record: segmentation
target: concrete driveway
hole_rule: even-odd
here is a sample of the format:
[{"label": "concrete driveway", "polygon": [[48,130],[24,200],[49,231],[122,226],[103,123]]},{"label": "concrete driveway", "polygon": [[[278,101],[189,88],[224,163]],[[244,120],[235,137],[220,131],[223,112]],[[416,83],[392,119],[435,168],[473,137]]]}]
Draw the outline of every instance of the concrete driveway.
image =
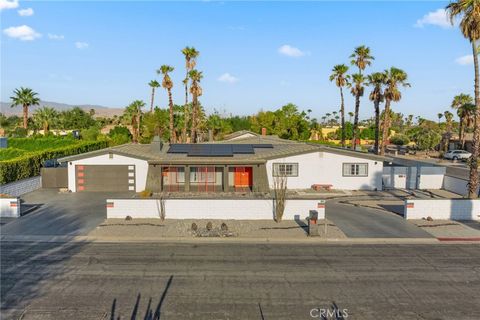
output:
[{"label": "concrete driveway", "polygon": [[57,190],[45,189],[38,190],[21,196],[23,208],[33,209],[25,215],[1,226],[1,235],[24,235],[45,236],[43,235],[55,236],[59,235],[68,236],[85,235],[106,219],[105,200],[110,197],[120,197],[124,196],[131,197],[131,194],[108,193],[99,192],[85,193],[76,193],[60,194]]},{"label": "concrete driveway", "polygon": [[348,237],[355,238],[432,238],[433,236],[421,229],[415,225],[408,222],[401,217],[392,213],[388,213],[382,210],[374,209],[346,204],[339,203],[340,200],[331,200],[326,202],[326,217],[337,225]]}]

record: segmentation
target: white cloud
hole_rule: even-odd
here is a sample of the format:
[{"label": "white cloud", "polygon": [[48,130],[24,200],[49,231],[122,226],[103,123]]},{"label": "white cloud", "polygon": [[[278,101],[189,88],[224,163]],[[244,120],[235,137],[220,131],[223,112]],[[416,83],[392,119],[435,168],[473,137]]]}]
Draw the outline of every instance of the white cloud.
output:
[{"label": "white cloud", "polygon": [[19,4],[18,0],[0,0],[0,11],[8,9],[14,9],[18,7],[19,5]]},{"label": "white cloud", "polygon": [[278,50],[279,53],[286,56],[293,57],[300,57],[304,56],[308,54],[308,52],[301,51],[301,50],[295,47],[288,45],[282,45]]},{"label": "white cloud", "polygon": [[48,37],[49,39],[54,40],[63,40],[64,38],[64,36],[63,35],[51,34],[49,32]]},{"label": "white cloud", "polygon": [[426,25],[433,25],[438,26],[444,28],[451,28],[452,26],[445,9],[440,8],[442,9],[438,9],[435,11],[429,12],[416,22],[415,27],[423,27]]},{"label": "white cloud", "polygon": [[238,81],[239,79],[232,75],[228,73],[224,73],[217,79],[218,81],[228,83],[232,83],[232,84]]},{"label": "white cloud", "polygon": [[41,34],[37,33],[35,30],[30,27],[26,25],[21,25],[23,26],[14,27],[10,27],[3,30],[3,33],[9,37],[19,39],[23,41],[31,41],[36,39],[37,38],[41,37]]},{"label": "white cloud", "polygon": [[473,55],[467,55],[460,57],[456,59],[455,58],[455,63],[459,64],[460,65],[468,65],[473,64]]},{"label": "white cloud", "polygon": [[76,48],[81,49],[85,49],[89,47],[89,44],[85,42],[75,42],[75,44]]},{"label": "white cloud", "polygon": [[20,16],[31,16],[35,13],[34,12],[32,8],[29,8],[25,9],[21,9],[17,11]]}]

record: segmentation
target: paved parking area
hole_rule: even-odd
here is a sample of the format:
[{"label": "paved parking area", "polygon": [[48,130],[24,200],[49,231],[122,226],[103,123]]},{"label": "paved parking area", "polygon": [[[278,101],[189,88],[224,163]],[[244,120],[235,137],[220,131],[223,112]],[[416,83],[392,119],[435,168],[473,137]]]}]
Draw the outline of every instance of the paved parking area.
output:
[{"label": "paved parking area", "polygon": [[115,197],[128,196],[128,194],[110,193],[69,193],[63,194],[51,189],[40,189],[22,196],[22,206],[32,209],[29,213],[7,223],[1,226],[1,235],[65,235],[70,236],[85,235],[106,219],[105,200],[110,197]]},{"label": "paved parking area", "polygon": [[331,200],[326,202],[326,217],[335,223],[348,237],[355,238],[432,238],[433,236],[415,225],[406,221],[401,217],[392,213],[386,212],[382,210],[340,203],[339,200]]}]

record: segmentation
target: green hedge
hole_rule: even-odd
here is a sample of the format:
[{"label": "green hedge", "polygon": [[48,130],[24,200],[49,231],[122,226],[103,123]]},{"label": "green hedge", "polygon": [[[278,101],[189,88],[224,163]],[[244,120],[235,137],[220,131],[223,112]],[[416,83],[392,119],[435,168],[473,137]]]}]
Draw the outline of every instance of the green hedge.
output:
[{"label": "green hedge", "polygon": [[60,148],[50,149],[42,151],[28,153],[17,158],[9,160],[0,161],[0,184],[3,184],[39,175],[40,173],[41,164],[46,160],[59,158],[72,155],[88,152],[108,147],[108,141],[90,141],[88,142],[80,142],[74,145]]}]

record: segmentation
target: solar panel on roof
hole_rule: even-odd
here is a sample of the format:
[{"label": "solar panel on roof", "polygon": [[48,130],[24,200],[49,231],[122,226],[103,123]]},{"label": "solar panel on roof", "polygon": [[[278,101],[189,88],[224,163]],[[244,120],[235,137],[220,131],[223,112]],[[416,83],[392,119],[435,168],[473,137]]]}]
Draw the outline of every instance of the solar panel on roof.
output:
[{"label": "solar panel on roof", "polygon": [[273,145],[271,144],[252,144],[253,148],[273,148]]},{"label": "solar panel on roof", "polygon": [[192,144],[172,144],[167,152],[168,153],[188,153],[190,149],[191,145]]},{"label": "solar panel on roof", "polygon": [[232,146],[232,150],[234,154],[254,154],[254,149],[252,145],[248,144],[233,144]]},{"label": "solar panel on roof", "polygon": [[167,152],[167,153],[182,154],[187,154],[187,156],[198,157],[214,157],[227,156],[229,157],[235,154],[254,154],[255,152],[254,148],[273,148],[273,144],[172,144]]}]

